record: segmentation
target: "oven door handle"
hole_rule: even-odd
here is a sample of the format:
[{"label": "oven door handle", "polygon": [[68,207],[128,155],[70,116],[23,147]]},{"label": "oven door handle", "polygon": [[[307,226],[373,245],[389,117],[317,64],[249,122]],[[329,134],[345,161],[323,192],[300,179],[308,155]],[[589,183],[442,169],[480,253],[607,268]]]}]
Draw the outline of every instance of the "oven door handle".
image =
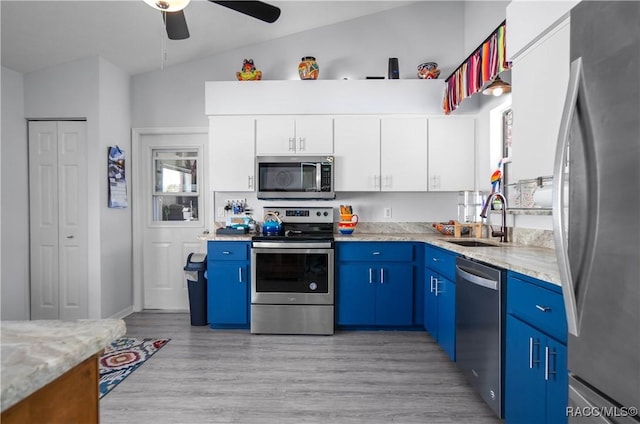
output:
[{"label": "oven door handle", "polygon": [[253,248],[258,248],[265,252],[269,249],[330,249],[333,247],[331,241],[325,242],[280,242],[272,241],[274,242],[262,241],[254,241],[253,244]]},{"label": "oven door handle", "polygon": [[486,278],[482,276],[475,274],[472,269],[458,265],[456,265],[456,269],[457,275],[466,281],[493,290],[498,290],[498,281]]}]

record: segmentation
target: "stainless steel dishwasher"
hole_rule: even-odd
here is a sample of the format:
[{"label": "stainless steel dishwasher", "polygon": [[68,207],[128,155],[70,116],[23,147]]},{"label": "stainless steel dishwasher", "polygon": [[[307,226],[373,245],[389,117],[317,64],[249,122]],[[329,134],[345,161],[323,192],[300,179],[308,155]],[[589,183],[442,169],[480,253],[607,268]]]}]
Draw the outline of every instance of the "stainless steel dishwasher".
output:
[{"label": "stainless steel dishwasher", "polygon": [[502,305],[504,271],[464,257],[457,257],[456,262],[456,360],[458,366],[472,386],[499,417],[503,418],[503,368],[502,363],[504,348],[503,332],[504,316]]}]

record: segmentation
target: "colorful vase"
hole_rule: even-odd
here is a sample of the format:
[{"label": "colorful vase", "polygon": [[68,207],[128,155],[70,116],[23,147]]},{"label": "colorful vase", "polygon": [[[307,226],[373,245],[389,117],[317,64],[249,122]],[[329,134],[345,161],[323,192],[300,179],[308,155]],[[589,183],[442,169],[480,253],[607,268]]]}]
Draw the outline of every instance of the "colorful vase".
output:
[{"label": "colorful vase", "polygon": [[303,57],[298,67],[299,76],[303,80],[314,80],[318,79],[319,71],[319,67],[317,63],[315,58],[310,56],[306,56],[308,57]]}]

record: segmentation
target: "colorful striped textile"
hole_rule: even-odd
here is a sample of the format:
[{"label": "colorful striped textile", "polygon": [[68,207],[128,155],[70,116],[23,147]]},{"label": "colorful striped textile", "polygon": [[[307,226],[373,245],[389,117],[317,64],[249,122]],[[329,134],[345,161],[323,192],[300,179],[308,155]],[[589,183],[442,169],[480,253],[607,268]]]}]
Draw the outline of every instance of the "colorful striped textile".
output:
[{"label": "colorful striped textile", "polygon": [[447,115],[454,111],[463,100],[482,90],[486,83],[490,83],[501,72],[510,68],[511,63],[506,60],[506,21],[504,21],[449,77],[445,82],[445,90],[443,102],[443,110]]}]

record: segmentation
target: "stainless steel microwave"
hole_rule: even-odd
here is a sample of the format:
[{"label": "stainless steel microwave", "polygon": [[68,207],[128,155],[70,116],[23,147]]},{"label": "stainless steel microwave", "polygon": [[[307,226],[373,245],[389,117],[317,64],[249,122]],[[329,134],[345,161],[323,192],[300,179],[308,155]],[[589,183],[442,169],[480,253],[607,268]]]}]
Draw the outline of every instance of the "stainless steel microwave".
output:
[{"label": "stainless steel microwave", "polygon": [[334,156],[257,156],[256,161],[257,199],[335,199],[334,184]]}]

